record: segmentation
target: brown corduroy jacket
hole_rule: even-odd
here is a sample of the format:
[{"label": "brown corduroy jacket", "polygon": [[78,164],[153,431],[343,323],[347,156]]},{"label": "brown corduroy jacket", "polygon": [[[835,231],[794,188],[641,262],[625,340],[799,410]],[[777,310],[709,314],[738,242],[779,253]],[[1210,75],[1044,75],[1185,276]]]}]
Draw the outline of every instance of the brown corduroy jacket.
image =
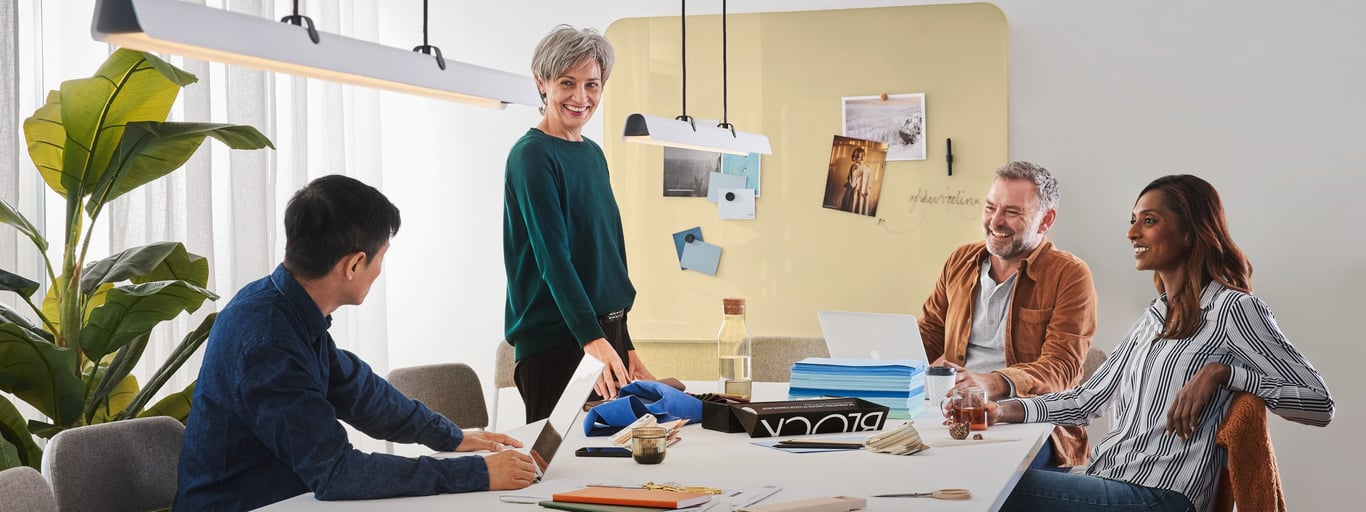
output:
[{"label": "brown corduroy jacket", "polygon": [[[1026,397],[1069,389],[1080,383],[1085,359],[1095,332],[1097,299],[1089,267],[1083,261],[1069,253],[1055,249],[1046,237],[1020,266],[1005,322],[1005,351],[1007,367],[998,371],[1013,383],[1018,396]],[[919,326],[929,360],[934,361],[942,355],[948,361],[961,365],[965,363],[979,287],[981,264],[987,253],[984,241],[960,246],[947,260],[931,295],[925,302]],[[1085,464],[1089,445],[1083,427],[1059,427],[1052,433],[1055,448],[1053,464],[1071,466]]]}]

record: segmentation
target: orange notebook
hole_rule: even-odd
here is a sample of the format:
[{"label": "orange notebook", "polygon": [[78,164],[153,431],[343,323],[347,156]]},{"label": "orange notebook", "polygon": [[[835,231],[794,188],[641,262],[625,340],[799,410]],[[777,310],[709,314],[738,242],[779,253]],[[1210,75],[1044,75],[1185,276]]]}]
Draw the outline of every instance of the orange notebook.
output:
[{"label": "orange notebook", "polygon": [[588,487],[574,491],[553,494],[553,501],[565,502],[622,505],[646,507],[681,508],[707,503],[712,497],[711,493],[695,492],[684,492],[664,490],[609,487]]}]

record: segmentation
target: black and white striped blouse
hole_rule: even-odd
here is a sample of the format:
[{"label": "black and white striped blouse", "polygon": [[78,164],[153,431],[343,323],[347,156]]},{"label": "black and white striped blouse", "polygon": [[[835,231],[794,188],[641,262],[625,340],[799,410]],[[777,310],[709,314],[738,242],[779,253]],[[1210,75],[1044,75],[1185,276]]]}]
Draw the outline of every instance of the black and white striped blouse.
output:
[{"label": "black and white striped blouse", "polygon": [[[1113,429],[1094,446],[1087,474],[1144,486],[1174,490],[1188,497],[1199,511],[1209,509],[1225,455],[1215,445],[1215,433],[1227,415],[1233,391],[1248,391],[1262,398],[1271,411],[1291,421],[1318,426],[1327,425],[1334,415],[1334,403],[1322,378],[1281,333],[1269,308],[1259,298],[1210,282],[1200,296],[1204,324],[1193,337],[1178,340],[1158,339],[1168,309],[1165,295],[1153,301],[1116,350],[1089,380],[1072,390],[1023,399],[1025,422],[1049,422],[1068,425],[1085,425],[1112,404],[1118,417]],[[1207,363],[1220,362],[1232,368],[1228,384],[1217,392],[1203,412],[1196,433],[1186,442],[1175,435],[1166,435],[1168,409],[1182,387]]]}]

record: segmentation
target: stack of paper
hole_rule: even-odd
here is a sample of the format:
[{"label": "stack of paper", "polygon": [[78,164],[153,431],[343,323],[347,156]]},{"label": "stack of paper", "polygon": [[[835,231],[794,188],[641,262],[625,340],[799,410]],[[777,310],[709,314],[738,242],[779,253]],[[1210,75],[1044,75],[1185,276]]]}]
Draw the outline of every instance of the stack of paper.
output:
[{"label": "stack of paper", "polygon": [[919,415],[924,409],[924,373],[928,363],[924,360],[908,359],[883,360],[877,359],[850,359],[808,358],[794,364],[791,373],[789,400],[809,399],[825,396],[837,396],[858,398],[889,407],[888,417],[892,419],[909,419]]},{"label": "stack of paper", "polygon": [[887,453],[895,455],[911,455],[929,449],[929,445],[925,444],[911,422],[907,422],[898,427],[867,438],[864,444],[871,450],[881,453]]}]

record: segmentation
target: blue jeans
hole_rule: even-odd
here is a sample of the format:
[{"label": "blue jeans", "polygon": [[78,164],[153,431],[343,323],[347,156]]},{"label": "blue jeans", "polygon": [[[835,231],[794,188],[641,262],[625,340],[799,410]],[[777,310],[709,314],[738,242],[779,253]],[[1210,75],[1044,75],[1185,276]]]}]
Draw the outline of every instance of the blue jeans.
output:
[{"label": "blue jeans", "polygon": [[1062,512],[1103,510],[1107,512],[1143,511],[1148,512],[1186,512],[1195,510],[1190,502],[1183,494],[1170,490],[1146,487],[1084,474],[1065,473],[1030,469],[1025,472],[1000,511],[1039,511]]}]

